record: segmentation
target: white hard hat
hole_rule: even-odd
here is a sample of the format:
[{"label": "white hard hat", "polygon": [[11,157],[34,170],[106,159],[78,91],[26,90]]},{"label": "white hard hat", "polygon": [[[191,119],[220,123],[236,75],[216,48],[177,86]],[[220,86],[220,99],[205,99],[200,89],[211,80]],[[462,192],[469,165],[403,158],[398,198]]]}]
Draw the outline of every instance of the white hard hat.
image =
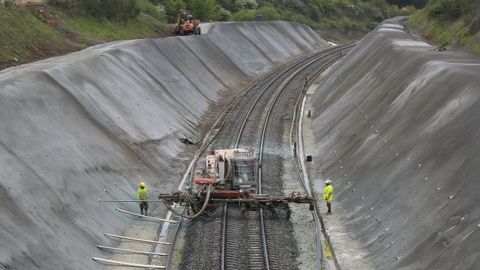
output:
[{"label": "white hard hat", "polygon": [[325,184],[330,184],[333,182],[329,179],[328,178],[325,182]]}]

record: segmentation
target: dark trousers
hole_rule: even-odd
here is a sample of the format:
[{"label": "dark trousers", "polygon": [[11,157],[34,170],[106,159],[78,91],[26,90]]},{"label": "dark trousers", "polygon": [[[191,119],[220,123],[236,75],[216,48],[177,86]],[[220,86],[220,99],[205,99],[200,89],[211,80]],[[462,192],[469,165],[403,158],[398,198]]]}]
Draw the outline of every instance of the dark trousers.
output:
[{"label": "dark trousers", "polygon": [[[141,215],[147,215],[148,213],[148,202],[141,202],[140,205]],[[145,209],[145,213],[144,211]]]},{"label": "dark trousers", "polygon": [[332,213],[331,210],[331,202],[327,202],[326,205],[327,203],[327,210],[328,208],[327,214],[331,214]]}]

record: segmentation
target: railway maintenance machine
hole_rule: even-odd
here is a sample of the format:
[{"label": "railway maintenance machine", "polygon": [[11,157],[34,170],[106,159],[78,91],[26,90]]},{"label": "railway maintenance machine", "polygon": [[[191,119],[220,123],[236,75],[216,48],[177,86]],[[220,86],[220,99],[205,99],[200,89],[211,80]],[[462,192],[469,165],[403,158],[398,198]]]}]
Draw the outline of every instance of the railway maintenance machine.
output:
[{"label": "railway maintenance machine", "polygon": [[184,191],[177,191],[172,194],[160,194],[159,199],[163,200],[167,208],[175,214],[188,218],[196,218],[206,211],[214,209],[219,206],[223,206],[225,203],[238,205],[243,211],[263,209],[269,211],[274,217],[277,214],[276,209],[280,209],[285,211],[288,219],[290,215],[289,203],[300,203],[309,204],[309,209],[314,211],[314,198],[307,196],[303,196],[298,192],[293,192],[289,197],[281,196],[276,196],[259,193],[259,166],[257,157],[254,149],[236,148],[238,149],[221,149],[213,151],[205,157],[204,167],[200,168],[201,172],[193,180],[193,185]]}]

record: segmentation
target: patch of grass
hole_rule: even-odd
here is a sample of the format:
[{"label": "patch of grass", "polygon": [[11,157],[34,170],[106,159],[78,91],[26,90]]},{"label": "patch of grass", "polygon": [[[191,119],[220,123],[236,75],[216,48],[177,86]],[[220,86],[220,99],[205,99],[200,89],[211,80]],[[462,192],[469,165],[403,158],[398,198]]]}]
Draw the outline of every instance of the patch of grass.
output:
[{"label": "patch of grass", "polygon": [[134,18],[124,20],[116,19],[109,19],[83,15],[75,15],[59,6],[41,5],[34,5],[18,7],[14,9],[6,8],[0,4],[0,69],[5,67],[40,59],[45,57],[63,54],[92,45],[115,40],[132,39],[159,36],[165,36],[173,31],[165,22],[164,16],[159,9],[147,0],[137,0],[136,4],[140,14]]},{"label": "patch of grass", "polygon": [[426,8],[417,12],[409,19],[408,24],[412,27],[420,30],[427,39],[438,45],[445,46],[449,45],[458,46],[463,46],[475,53],[480,53],[480,22],[477,15],[480,10],[479,8],[472,8],[472,0],[464,0],[456,2],[445,0],[439,0],[430,3]]},{"label": "patch of grass", "polygon": [[31,57],[32,55],[41,53],[44,47],[51,43],[63,44],[63,39],[61,35],[31,14],[29,10],[22,8],[13,10],[4,8],[0,8],[0,25],[2,26],[0,30],[0,64],[11,61],[15,58],[20,60]]},{"label": "patch of grass", "polygon": [[234,21],[250,21],[255,20],[256,16],[258,15],[262,15],[265,20],[278,20],[286,16],[282,16],[277,9],[276,9],[271,5],[267,5],[257,9],[251,10],[249,10],[243,9],[233,14],[231,18]]},{"label": "patch of grass", "polygon": [[107,20],[102,18],[96,18],[89,16],[72,16],[66,17],[63,21],[63,26],[70,31],[80,34],[85,37],[85,40],[102,40],[104,41],[126,39],[132,39],[153,36],[161,23],[160,21],[146,14],[140,14],[137,18],[124,21]]},{"label": "patch of grass", "polygon": [[471,50],[473,52],[477,54],[480,54],[480,32],[475,33],[477,34],[471,35],[465,35],[461,40],[461,44],[465,46]]},{"label": "patch of grass", "polygon": [[148,0],[137,0],[136,3],[137,8],[141,11],[140,12],[144,13],[154,18],[159,21],[163,21],[162,22],[166,20],[166,17],[164,13],[160,12],[160,10]]},{"label": "patch of grass", "polygon": [[444,46],[451,44],[457,40],[459,36],[460,36],[469,29],[463,21],[460,20],[447,26],[445,26],[437,22],[430,23],[426,28],[425,33],[427,37],[434,40],[441,45]]}]

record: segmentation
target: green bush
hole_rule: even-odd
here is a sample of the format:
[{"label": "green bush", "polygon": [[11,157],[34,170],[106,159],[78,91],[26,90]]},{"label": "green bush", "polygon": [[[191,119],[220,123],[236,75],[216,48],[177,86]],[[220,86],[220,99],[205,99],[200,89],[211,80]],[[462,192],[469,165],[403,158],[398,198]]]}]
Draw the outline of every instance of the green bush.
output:
[{"label": "green bush", "polygon": [[216,20],[221,21],[228,21],[231,17],[232,15],[230,11],[226,9],[219,5],[217,6],[216,15]]},{"label": "green bush", "polygon": [[48,4],[55,6],[61,7],[69,10],[76,15],[89,15],[95,17],[101,17],[109,19],[122,20],[127,20],[135,18],[139,15],[140,9],[137,2],[140,0],[70,0],[66,1],[62,0],[49,0]]},{"label": "green bush", "polygon": [[198,18],[203,21],[207,21],[211,20],[216,19],[216,15],[217,5],[215,0],[191,0],[187,1],[187,8],[195,18]]},{"label": "green bush", "polygon": [[239,11],[232,14],[231,19],[233,21],[251,21],[255,20],[255,12],[252,10],[247,10],[243,9]]},{"label": "green bush", "polygon": [[426,8],[415,13],[408,21],[409,25],[419,28],[428,39],[438,45],[446,46],[448,45],[459,46],[464,46],[473,52],[480,53],[480,23],[477,15],[480,11],[480,6],[474,6],[473,0],[436,0],[429,3]]},{"label": "green bush", "polygon": [[255,11],[255,15],[263,15],[263,17],[267,20],[278,20],[281,18],[281,14],[271,5],[266,5],[268,6],[263,6]]},{"label": "green bush", "polygon": [[267,5],[254,10],[247,10],[243,9],[237,12],[232,15],[231,20],[236,21],[253,21],[255,20],[257,15],[262,15],[265,20],[277,20],[282,19],[282,16],[278,10],[276,9],[271,5]]},{"label": "green bush", "polygon": [[139,10],[144,13],[147,14],[160,21],[164,21],[166,19],[165,18],[164,14],[161,13],[157,6],[156,6],[151,2],[147,0],[137,0],[136,5]]},{"label": "green bush", "polygon": [[431,7],[430,5],[428,16],[429,14],[430,19],[434,19],[439,20],[444,22],[448,22],[453,21],[457,19],[461,16],[468,12],[472,9],[473,0],[437,0],[432,2]]},{"label": "green bush", "polygon": [[235,0],[234,3],[235,7],[237,10],[246,9],[248,10],[257,8],[258,4],[257,4],[256,0]]},{"label": "green bush", "polygon": [[184,1],[182,0],[163,0],[162,3],[165,8],[165,11],[168,23],[169,22],[175,22],[176,18],[176,15],[180,9],[185,9],[186,7],[186,5]]}]

